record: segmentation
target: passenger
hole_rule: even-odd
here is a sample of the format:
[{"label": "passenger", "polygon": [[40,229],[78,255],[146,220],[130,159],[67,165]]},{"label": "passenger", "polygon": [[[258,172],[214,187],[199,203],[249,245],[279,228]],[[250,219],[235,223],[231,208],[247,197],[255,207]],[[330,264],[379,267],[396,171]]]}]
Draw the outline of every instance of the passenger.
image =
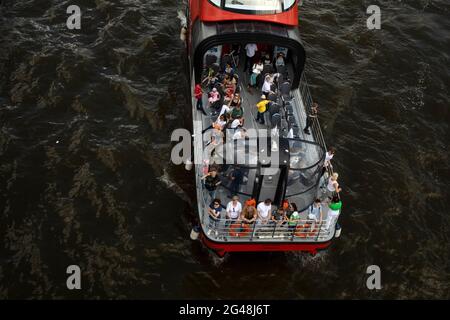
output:
[{"label": "passenger", "polygon": [[312,126],[314,119],[318,117],[318,104],[314,102],[309,113],[308,114],[306,121],[306,125],[303,132],[309,135],[310,134],[309,129]]},{"label": "passenger", "polygon": [[255,207],[253,206],[245,206],[242,211],[241,214],[241,219],[244,223],[251,224],[256,221],[257,215],[257,211]]},{"label": "passenger", "polygon": [[308,219],[316,221],[321,222],[323,218],[323,213],[321,201],[320,199],[316,199],[309,209]]},{"label": "passenger", "polygon": [[252,74],[250,78],[250,80],[248,88],[252,88],[256,87],[257,82],[257,78],[259,74],[263,71],[264,66],[261,60],[258,61],[258,62],[253,65]]},{"label": "passenger", "polygon": [[219,221],[223,207],[222,207],[220,199],[214,199],[211,203],[208,208],[208,213],[211,217],[210,222],[210,228],[207,233],[209,236],[211,232],[213,228],[215,233],[216,237],[218,234]]},{"label": "passenger", "polygon": [[338,195],[334,195],[329,206],[327,217],[327,219],[325,229],[329,230],[330,226],[331,226],[336,224],[342,207],[342,202],[339,197]]},{"label": "passenger", "polygon": [[213,88],[211,92],[209,93],[209,97],[208,99],[210,106],[215,102],[219,100],[220,100],[220,94],[217,89],[218,88]]},{"label": "passenger", "polygon": [[281,53],[278,53],[275,63],[275,65],[278,71],[278,67],[286,66],[285,65],[285,60],[284,53],[280,52]]},{"label": "passenger", "polygon": [[241,168],[239,167],[234,167],[233,171],[230,173],[229,177],[231,181],[230,188],[231,193],[230,196],[231,197],[237,194],[239,190],[239,186],[241,185],[243,180],[244,174]]},{"label": "passenger", "polygon": [[253,61],[256,51],[258,51],[257,45],[253,43],[249,43],[245,45],[246,56],[244,70],[243,70],[245,73],[248,68],[251,73],[252,70],[250,69],[253,64]]},{"label": "passenger", "polygon": [[203,108],[203,91],[200,84],[196,84],[195,88],[194,89],[194,96],[196,99],[197,100],[196,105],[196,109],[200,111],[205,115],[207,115]]},{"label": "passenger", "polygon": [[233,96],[233,97],[229,104],[229,107],[234,108],[239,106],[240,108],[241,106],[241,98],[239,93],[235,93]]},{"label": "passenger", "polygon": [[260,202],[257,207],[258,216],[257,219],[260,223],[264,223],[264,224],[271,220],[271,218],[272,204],[271,206],[272,201],[271,199],[267,199],[263,202]]},{"label": "passenger", "polygon": [[247,130],[244,128],[243,128],[236,130],[236,131],[233,135],[232,139],[235,140],[241,140],[246,138],[247,136]]},{"label": "passenger", "polygon": [[256,210],[256,200],[253,198],[249,198],[251,199],[248,199],[245,203],[246,208],[247,206],[251,206],[255,207]]},{"label": "passenger", "polygon": [[[296,230],[295,229],[300,220],[300,216],[297,210],[294,210],[290,215],[288,224],[289,228],[290,231]],[[295,207],[296,209],[296,205],[294,203]]]},{"label": "passenger", "polygon": [[212,125],[213,129],[211,137],[211,144],[214,146],[216,146],[222,143],[223,143],[224,135],[224,134],[219,125],[215,123]]},{"label": "passenger", "polygon": [[328,168],[332,168],[331,160],[332,160],[336,151],[334,147],[330,147],[326,153],[326,155],[323,168],[322,170],[321,177],[325,173]]},{"label": "passenger", "polygon": [[271,88],[272,88],[273,82],[274,81],[272,76],[269,74],[265,76],[264,81],[262,88],[262,94],[267,97],[268,97],[270,93],[274,93]]},{"label": "passenger", "polygon": [[242,127],[244,122],[244,118],[243,117],[239,117],[241,118],[234,119],[231,124],[230,127],[231,129],[235,129],[235,130]]},{"label": "passenger", "polygon": [[224,73],[228,75],[233,76],[234,72],[234,70],[230,64],[226,64],[224,71]]},{"label": "passenger", "polygon": [[210,194],[211,199],[214,199],[215,197],[217,187],[221,184],[221,181],[217,174],[217,170],[214,168],[212,168],[209,173],[203,176],[201,180],[205,180],[204,182],[205,188],[207,189],[209,196]]},{"label": "passenger", "polygon": [[222,105],[221,112],[220,110],[219,117],[222,115],[229,113],[231,109],[227,104],[223,104],[225,105]]},{"label": "passenger", "polygon": [[223,113],[222,116],[221,114],[215,122],[214,121],[213,127],[221,131],[223,131],[227,123],[226,117]]},{"label": "passenger", "polygon": [[267,52],[264,56],[263,61],[264,65],[271,65],[272,63],[272,61],[269,54]]},{"label": "passenger", "polygon": [[335,172],[329,179],[328,182],[327,189],[330,193],[334,193],[334,192],[338,193],[342,190],[339,186],[339,184],[337,180],[339,175]]},{"label": "passenger", "polygon": [[[239,203],[239,198],[236,194],[235,196],[233,196],[231,201],[227,204],[226,213],[226,218],[230,220],[238,220],[241,214],[242,208],[242,206],[240,202]],[[228,220],[227,223],[228,225]]]},{"label": "passenger", "polygon": [[260,124],[264,125],[265,121],[264,118],[264,114],[267,110],[267,106],[270,101],[268,100],[267,100],[265,95],[263,95],[262,94],[261,99],[256,105],[258,110],[257,113],[256,122],[257,120]]},{"label": "passenger", "polygon": [[226,88],[231,88],[234,95],[235,89],[236,91],[237,81],[237,75],[234,76],[226,75],[225,76],[224,84]]},{"label": "passenger", "polygon": [[243,108],[242,108],[240,103],[234,107],[231,111],[231,117],[232,119],[236,119],[240,118],[244,116],[244,112]]},{"label": "passenger", "polygon": [[287,219],[285,210],[281,207],[280,207],[272,213],[272,215],[271,220],[279,225],[281,225],[285,223],[288,219]]},{"label": "passenger", "polygon": [[290,217],[293,213],[294,212],[298,211],[297,206],[295,203],[289,203],[289,206],[286,213],[287,217],[290,218]]},{"label": "passenger", "polygon": [[[207,131],[211,129],[217,129],[221,131],[223,131],[227,123],[227,121],[225,115],[226,114],[221,114],[216,120],[215,122],[214,122],[208,127],[203,130],[202,133],[203,134]],[[215,134],[214,132],[213,135]]]}]

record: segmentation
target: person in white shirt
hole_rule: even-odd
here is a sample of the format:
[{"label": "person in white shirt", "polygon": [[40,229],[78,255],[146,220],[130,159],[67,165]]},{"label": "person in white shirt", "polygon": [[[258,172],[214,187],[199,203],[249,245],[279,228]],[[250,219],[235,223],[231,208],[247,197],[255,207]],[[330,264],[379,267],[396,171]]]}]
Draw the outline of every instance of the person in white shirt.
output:
[{"label": "person in white shirt", "polygon": [[243,118],[241,117],[239,118],[238,118],[232,121],[231,125],[230,126],[231,129],[237,129],[237,128],[242,126],[243,124]]},{"label": "person in white shirt", "polygon": [[342,190],[341,189],[337,180],[339,176],[338,173],[334,172],[332,176],[329,178],[327,188],[328,193],[332,195],[334,194],[334,192],[338,193]]},{"label": "person in white shirt", "polygon": [[236,196],[233,196],[231,201],[227,204],[226,211],[226,217],[227,219],[236,220],[240,217],[242,209],[242,206],[240,202],[239,201],[239,197],[235,195]]},{"label": "person in white shirt", "polygon": [[266,223],[271,220],[271,218],[272,204],[271,206],[272,200],[270,199],[266,199],[265,201],[258,204],[257,209],[258,216],[257,217],[257,221],[261,223]]},{"label": "person in white shirt", "polygon": [[241,129],[236,131],[233,135],[232,139],[235,140],[245,139],[246,135],[247,137],[247,132],[245,128],[243,128]]},{"label": "person in white shirt", "polygon": [[264,66],[262,62],[260,61],[259,61],[253,65],[252,73],[250,79],[250,81],[248,87],[254,88],[255,87],[256,87],[257,82],[257,78],[259,74],[263,71]]},{"label": "person in white shirt", "polygon": [[274,93],[271,89],[271,87],[274,82],[274,78],[280,74],[275,74],[273,75],[269,75],[265,76],[264,82],[262,88],[262,94],[268,97],[270,93]]},{"label": "person in white shirt", "polygon": [[336,151],[334,147],[330,147],[326,153],[325,159],[321,175],[322,177],[325,172],[326,172],[327,168],[332,168],[331,160],[332,160]]},{"label": "person in white shirt", "polygon": [[248,69],[250,70],[250,74],[252,71],[251,67],[253,64],[253,59],[255,55],[256,51],[258,51],[257,45],[253,43],[249,43],[245,45],[246,55],[246,59],[245,63],[244,72]]},{"label": "person in white shirt", "polygon": [[227,105],[225,103],[222,107],[220,112],[219,115],[220,116],[225,113],[226,113],[230,112],[231,108]]}]

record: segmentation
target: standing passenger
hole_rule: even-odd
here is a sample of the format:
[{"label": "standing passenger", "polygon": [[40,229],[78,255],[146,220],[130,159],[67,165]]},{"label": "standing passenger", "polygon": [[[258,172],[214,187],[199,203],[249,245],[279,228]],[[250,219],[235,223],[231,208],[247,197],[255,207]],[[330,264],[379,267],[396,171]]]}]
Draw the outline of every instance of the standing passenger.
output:
[{"label": "standing passenger", "polygon": [[197,100],[196,105],[196,109],[200,111],[205,115],[207,115],[203,108],[203,91],[200,84],[196,84],[195,88],[194,89],[194,96]]},{"label": "standing passenger", "polygon": [[216,198],[215,197],[217,187],[221,184],[220,178],[217,176],[217,172],[215,168],[214,168],[210,170],[210,172],[202,177],[202,180],[205,180],[204,184],[211,198],[212,199]]},{"label": "standing passenger", "polygon": [[[226,218],[232,220],[238,220],[241,214],[242,208],[242,206],[240,202],[239,201],[239,197],[235,195],[232,199],[227,205],[226,212]],[[228,220],[227,223],[228,225]]]},{"label": "standing passenger", "polygon": [[244,71],[245,73],[248,67],[249,70],[251,74],[251,67],[253,64],[253,59],[257,50],[258,50],[257,45],[253,43],[247,43],[245,47],[246,55],[246,59],[244,69]]},{"label": "standing passenger", "polygon": [[272,204],[271,206],[272,200],[270,199],[266,199],[265,201],[258,204],[257,209],[258,215],[257,220],[262,223],[266,223],[271,220],[271,214]]},{"label": "standing passenger", "polygon": [[263,95],[262,94],[261,99],[256,105],[258,110],[257,113],[256,121],[263,125],[265,123],[264,118],[264,113],[266,112],[268,103],[271,101],[267,100],[265,95]]},{"label": "standing passenger", "polygon": [[313,122],[314,119],[317,118],[318,114],[318,105],[317,103],[313,103],[310,112],[307,117],[306,121],[306,125],[303,132],[309,135],[310,134],[309,129],[312,126]]},{"label": "standing passenger", "polygon": [[332,167],[331,161],[333,158],[336,151],[334,147],[330,147],[326,153],[326,155],[323,168],[322,170],[321,177],[326,172],[327,168],[331,168],[332,169],[333,165]]}]

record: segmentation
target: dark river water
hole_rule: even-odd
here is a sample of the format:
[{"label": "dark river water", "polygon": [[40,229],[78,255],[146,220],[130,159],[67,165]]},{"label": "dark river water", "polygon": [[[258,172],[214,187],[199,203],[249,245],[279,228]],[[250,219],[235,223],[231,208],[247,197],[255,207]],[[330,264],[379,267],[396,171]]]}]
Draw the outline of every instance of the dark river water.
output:
[{"label": "dark river water", "polygon": [[[75,1],[37,0],[1,0],[0,18],[0,298],[143,298],[158,299],[181,298],[258,298],[269,299],[340,298],[450,298],[450,241],[449,94],[450,4],[448,0],[368,1],[349,0],[305,1],[299,15],[300,27],[307,53],[307,72],[313,96],[320,106],[320,118],[327,143],[337,148],[334,164],[343,188],[344,210],[340,219],[343,229],[342,236],[333,243],[329,250],[314,257],[297,253],[255,253],[233,254],[221,259],[188,238],[196,216],[193,174],[170,163],[171,133],[175,128],[190,127],[189,96],[183,45],[179,39],[177,11],[184,8],[180,0],[77,0],[82,12],[81,30],[68,30],[66,8]],[[69,291],[66,287],[66,267],[74,263],[82,269],[82,290]],[[368,30],[366,9],[371,3],[381,6],[381,30]],[[366,269],[370,264],[381,267],[381,290],[368,290]]]}]

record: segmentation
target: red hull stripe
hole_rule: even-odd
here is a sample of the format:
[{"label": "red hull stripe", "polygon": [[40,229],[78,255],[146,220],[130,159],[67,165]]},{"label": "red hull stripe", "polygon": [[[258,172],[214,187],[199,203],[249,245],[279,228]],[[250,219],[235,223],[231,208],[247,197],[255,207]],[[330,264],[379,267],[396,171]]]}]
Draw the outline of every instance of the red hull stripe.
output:
[{"label": "red hull stripe", "polygon": [[209,240],[202,232],[201,237],[204,244],[211,249],[217,252],[221,256],[228,252],[247,252],[270,251],[301,251],[316,254],[318,250],[322,250],[328,248],[332,242],[330,241],[322,243],[294,243],[290,242],[282,243],[228,243],[216,242]]}]

